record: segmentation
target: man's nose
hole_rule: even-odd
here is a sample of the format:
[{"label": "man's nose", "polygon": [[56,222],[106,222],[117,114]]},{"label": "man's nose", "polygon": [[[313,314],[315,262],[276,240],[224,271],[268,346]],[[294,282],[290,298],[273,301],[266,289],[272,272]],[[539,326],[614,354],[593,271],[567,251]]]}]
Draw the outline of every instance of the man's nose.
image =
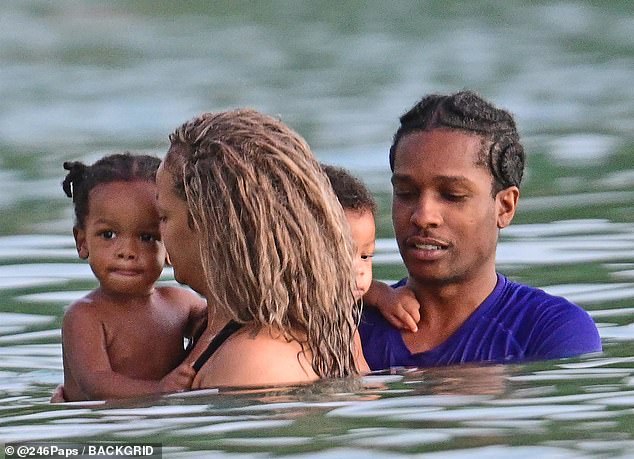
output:
[{"label": "man's nose", "polygon": [[438,201],[434,196],[426,195],[421,195],[417,202],[411,217],[411,221],[417,226],[422,228],[439,226],[443,220],[441,209],[442,207]]}]

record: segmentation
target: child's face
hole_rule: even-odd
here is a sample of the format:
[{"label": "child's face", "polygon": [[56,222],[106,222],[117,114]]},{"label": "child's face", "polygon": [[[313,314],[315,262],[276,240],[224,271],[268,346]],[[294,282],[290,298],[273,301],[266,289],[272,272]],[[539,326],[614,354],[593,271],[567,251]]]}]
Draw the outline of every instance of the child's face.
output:
[{"label": "child's face", "polygon": [[87,258],[93,272],[99,281],[102,289],[107,293],[133,295],[145,295],[152,291],[154,283],[161,276],[166,256],[166,252],[160,237],[155,184],[147,181],[134,181],[132,182],[115,182],[99,185],[92,190],[89,197],[89,212],[83,229],[74,229],[77,248],[81,258]]},{"label": "child's face", "polygon": [[372,279],[372,259],[375,248],[375,224],[372,212],[366,211],[344,210],[348,222],[351,229],[352,237],[355,244],[355,258],[356,282],[355,299],[359,299],[369,290]]}]

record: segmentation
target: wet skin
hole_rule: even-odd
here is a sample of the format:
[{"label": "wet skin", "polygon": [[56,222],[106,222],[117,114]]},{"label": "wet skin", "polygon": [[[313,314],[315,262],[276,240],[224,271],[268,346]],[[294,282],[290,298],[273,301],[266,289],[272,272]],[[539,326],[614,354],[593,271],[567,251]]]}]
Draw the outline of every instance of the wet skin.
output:
[{"label": "wet skin", "polygon": [[345,215],[351,230],[351,234],[355,245],[355,256],[354,265],[356,272],[356,285],[355,298],[359,299],[369,290],[372,280],[372,258],[374,254],[376,234],[374,217],[371,211],[359,211],[348,209],[344,209]]},{"label": "wet skin", "polygon": [[515,212],[519,191],[516,187],[510,187],[499,192],[494,196],[492,192],[493,178],[487,167],[477,162],[483,144],[480,136],[457,130],[435,129],[428,131],[411,133],[401,138],[395,152],[392,213],[395,234],[401,255],[408,271],[407,285],[412,289],[419,303],[423,306],[417,333],[403,332],[403,339],[411,352],[420,352],[429,350],[449,337],[458,328],[492,291],[496,284],[495,255],[499,230],[509,225]]}]

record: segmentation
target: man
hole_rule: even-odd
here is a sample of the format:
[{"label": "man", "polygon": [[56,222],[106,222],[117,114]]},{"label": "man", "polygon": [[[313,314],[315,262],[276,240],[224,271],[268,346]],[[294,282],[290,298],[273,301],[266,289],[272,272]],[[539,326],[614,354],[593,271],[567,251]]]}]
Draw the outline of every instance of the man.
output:
[{"label": "man", "polygon": [[395,322],[407,315],[407,299],[418,307],[411,312],[411,330],[401,330],[391,325],[375,308],[366,308],[360,327],[365,357],[372,370],[398,366],[434,366],[473,362],[507,362],[568,357],[601,350],[600,338],[594,322],[585,311],[563,298],[552,296],[538,289],[515,283],[495,271],[495,256],[499,230],[509,225],[516,211],[524,165],[524,153],[513,118],[508,112],[495,107],[472,92],[465,91],[450,95],[429,95],[402,116],[390,152],[393,192],[392,218],[399,250],[409,275],[391,289],[376,282],[365,297],[366,303],[379,305],[382,313]]}]

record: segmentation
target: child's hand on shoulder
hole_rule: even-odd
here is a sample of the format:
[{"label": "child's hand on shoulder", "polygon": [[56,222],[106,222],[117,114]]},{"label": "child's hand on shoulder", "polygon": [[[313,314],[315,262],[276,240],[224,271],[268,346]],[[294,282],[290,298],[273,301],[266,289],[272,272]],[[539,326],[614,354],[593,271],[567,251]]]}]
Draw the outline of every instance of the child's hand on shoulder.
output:
[{"label": "child's hand on shoulder", "polygon": [[371,285],[370,289],[364,298],[367,302],[375,306],[390,324],[397,328],[414,332],[418,330],[417,324],[420,320],[420,305],[412,290],[406,286],[393,288],[382,282],[373,281]]},{"label": "child's hand on shoulder", "polygon": [[384,308],[380,308],[381,312],[388,321],[394,326],[398,328],[408,330],[415,333],[418,329],[417,325],[420,320],[420,304],[416,298],[412,290],[406,286],[400,286],[402,287],[392,288],[391,300],[386,304]]},{"label": "child's hand on shoulder", "polygon": [[196,374],[196,372],[190,363],[183,363],[169,373],[160,380],[161,393],[170,393],[190,389],[194,378]]}]

